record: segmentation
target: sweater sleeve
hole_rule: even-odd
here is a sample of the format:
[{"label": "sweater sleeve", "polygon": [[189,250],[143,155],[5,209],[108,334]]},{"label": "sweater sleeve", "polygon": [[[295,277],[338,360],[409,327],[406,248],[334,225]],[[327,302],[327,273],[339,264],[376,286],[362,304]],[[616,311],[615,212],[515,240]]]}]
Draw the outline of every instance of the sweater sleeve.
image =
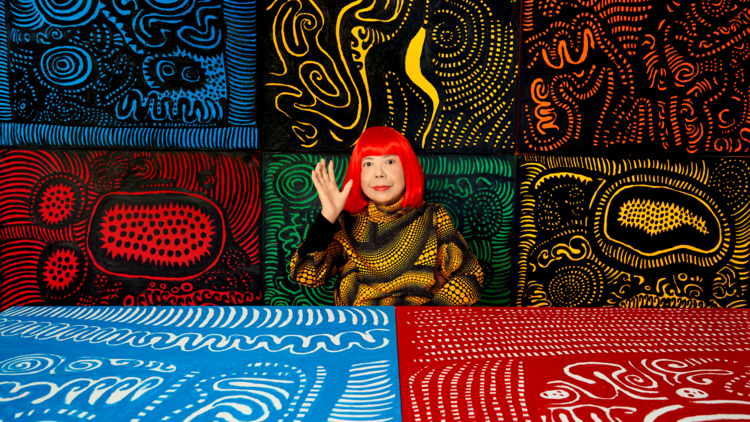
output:
[{"label": "sweater sleeve", "polygon": [[309,229],[305,239],[292,256],[290,264],[290,273],[292,280],[299,284],[310,287],[319,287],[330,277],[338,272],[338,264],[343,254],[343,249],[338,241],[334,240],[334,236],[341,227],[339,221],[332,224],[320,213]]},{"label": "sweater sleeve", "polygon": [[437,282],[438,290],[433,292],[434,296],[430,302],[435,305],[452,306],[465,306],[475,304],[481,297],[481,288],[484,281],[483,271],[477,259],[462,236],[455,228],[449,215],[444,207],[438,206],[436,213],[437,237],[438,248],[435,275]]}]

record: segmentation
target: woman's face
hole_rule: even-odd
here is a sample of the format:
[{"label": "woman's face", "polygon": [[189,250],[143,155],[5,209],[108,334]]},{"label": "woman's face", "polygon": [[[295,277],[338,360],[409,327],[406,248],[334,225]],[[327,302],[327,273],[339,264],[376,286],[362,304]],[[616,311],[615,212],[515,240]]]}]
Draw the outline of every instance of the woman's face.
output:
[{"label": "woman's face", "polygon": [[378,205],[383,206],[391,205],[397,202],[403,195],[405,191],[405,181],[403,168],[399,156],[395,155],[385,155],[381,156],[368,156],[363,158],[361,162],[361,188],[364,195]]}]

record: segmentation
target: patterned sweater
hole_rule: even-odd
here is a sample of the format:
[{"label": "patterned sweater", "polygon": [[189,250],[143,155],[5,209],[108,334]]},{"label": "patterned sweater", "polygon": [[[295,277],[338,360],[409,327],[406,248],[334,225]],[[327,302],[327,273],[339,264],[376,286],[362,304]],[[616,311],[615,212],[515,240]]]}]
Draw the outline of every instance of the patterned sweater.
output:
[{"label": "patterned sweater", "polygon": [[338,306],[411,305],[471,305],[480,299],[484,276],[479,263],[460,233],[456,231],[449,215],[443,206],[424,202],[418,209],[411,206],[402,208],[400,202],[388,207],[380,207],[371,202],[360,214],[342,213],[337,222],[331,225],[321,214],[308,231],[307,237],[292,257],[290,266],[292,279],[303,286],[318,287],[333,275],[339,275],[334,290],[334,302]]}]

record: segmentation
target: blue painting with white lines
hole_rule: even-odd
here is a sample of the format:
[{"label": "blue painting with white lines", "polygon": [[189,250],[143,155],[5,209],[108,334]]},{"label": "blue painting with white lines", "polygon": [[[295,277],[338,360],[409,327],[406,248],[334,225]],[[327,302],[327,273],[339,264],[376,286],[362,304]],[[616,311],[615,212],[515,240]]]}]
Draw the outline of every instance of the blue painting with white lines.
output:
[{"label": "blue painting with white lines", "polygon": [[0,45],[0,74],[0,145],[107,146],[209,148],[257,148],[255,109],[256,37],[256,0],[10,0],[0,3]]},{"label": "blue painting with white lines", "polygon": [[394,308],[228,307],[16,307],[0,313],[0,421],[215,421],[401,421],[394,312]]}]

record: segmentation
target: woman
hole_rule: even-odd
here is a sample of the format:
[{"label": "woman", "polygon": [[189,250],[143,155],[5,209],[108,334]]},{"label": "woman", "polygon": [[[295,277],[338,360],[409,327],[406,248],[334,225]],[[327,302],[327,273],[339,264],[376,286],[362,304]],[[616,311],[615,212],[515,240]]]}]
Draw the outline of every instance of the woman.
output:
[{"label": "woman", "polygon": [[424,177],[422,169],[408,141],[399,133],[388,127],[373,127],[363,132],[355,147],[347,170],[344,188],[339,190],[331,162],[326,170],[325,159],[318,163],[311,176],[322,205],[322,211],[308,231],[307,237],[293,256],[291,262],[291,276],[297,283],[310,287],[318,287],[334,274],[339,276],[334,289],[335,305],[354,306],[395,305],[471,305],[480,299],[483,274],[478,261],[454,226],[445,208],[437,204],[423,203]]}]

